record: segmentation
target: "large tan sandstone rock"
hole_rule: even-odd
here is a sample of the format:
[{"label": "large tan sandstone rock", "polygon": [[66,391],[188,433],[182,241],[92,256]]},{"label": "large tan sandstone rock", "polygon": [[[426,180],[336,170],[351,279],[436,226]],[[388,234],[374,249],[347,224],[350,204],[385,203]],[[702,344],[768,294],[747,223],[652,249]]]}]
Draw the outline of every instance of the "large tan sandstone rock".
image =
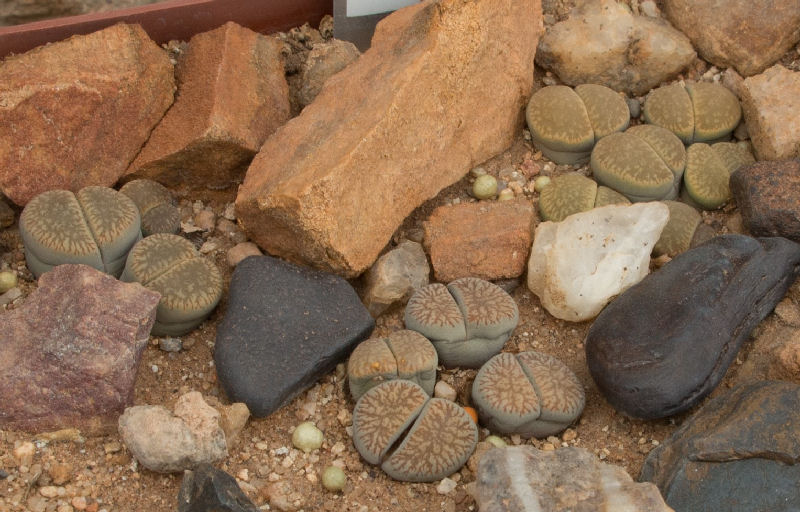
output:
[{"label": "large tan sandstone rock", "polygon": [[187,51],[179,58],[176,70],[178,93],[175,103],[153,132],[149,140],[126,173],[137,177],[150,178],[169,186],[184,184],[194,189],[223,188],[242,179],[246,168],[266,138],[289,118],[289,94],[277,41],[230,22],[214,30],[196,35],[190,40]]},{"label": "large tan sandstone rock", "polygon": [[100,31],[38,48],[24,54],[7,58],[0,66],[0,188],[7,197],[19,205],[24,205],[37,194],[52,189],[67,189],[75,192],[88,185],[112,186],[140,150],[153,128],[173,101],[174,79],[172,66],[166,53],[154,43],[139,25],[118,24]]},{"label": "large tan sandstone rock", "polygon": [[755,153],[759,160],[782,160],[800,157],[800,72],[793,72],[777,64],[762,73],[744,80],[741,95],[743,115],[750,135]]},{"label": "large tan sandstone rock", "polygon": [[533,57],[541,25],[540,0],[443,0],[423,2],[395,12],[378,25],[370,50],[326,83],[315,101],[268,139],[249,168],[236,202],[238,217],[252,239],[271,254],[351,277],[370,267],[397,227],[414,208],[463,176],[470,168],[508,147],[521,125],[523,109],[532,88]]}]

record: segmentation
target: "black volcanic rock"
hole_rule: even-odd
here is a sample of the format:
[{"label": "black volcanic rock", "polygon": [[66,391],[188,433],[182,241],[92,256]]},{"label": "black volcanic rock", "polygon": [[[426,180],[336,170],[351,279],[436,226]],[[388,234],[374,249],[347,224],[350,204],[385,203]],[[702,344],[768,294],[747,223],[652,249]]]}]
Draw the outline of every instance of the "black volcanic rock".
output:
[{"label": "black volcanic rock", "polygon": [[320,377],[334,369],[337,363],[344,361],[357,344],[368,337],[374,327],[374,321],[349,283],[338,276],[296,265],[268,256],[250,256],[237,266],[231,280],[229,301],[225,316],[218,328],[214,357],[220,383],[231,400],[245,403],[255,417],[263,417],[269,415],[316,382]]},{"label": "black volcanic rock", "polygon": [[231,475],[204,462],[194,470],[185,472],[178,495],[178,512],[255,512],[259,510],[247,497],[238,486],[235,479]]},{"label": "black volcanic rock", "polygon": [[679,256],[626,291],[603,310],[590,329],[586,341],[586,356],[591,375],[611,405],[631,416],[648,419],[665,417],[684,411],[697,403],[715,388],[752,330],[779,302],[800,271],[800,245],[783,238],[752,238],[740,235],[727,235],[717,237]]}]

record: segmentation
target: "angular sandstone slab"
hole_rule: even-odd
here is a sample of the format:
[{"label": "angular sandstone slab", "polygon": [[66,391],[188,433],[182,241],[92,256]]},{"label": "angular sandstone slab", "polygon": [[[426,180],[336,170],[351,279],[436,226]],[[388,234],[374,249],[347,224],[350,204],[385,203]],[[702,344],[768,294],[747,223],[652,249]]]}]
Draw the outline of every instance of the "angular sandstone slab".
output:
[{"label": "angular sandstone slab", "polygon": [[190,40],[187,51],[179,58],[176,70],[178,93],[175,103],[158,126],[126,174],[153,179],[169,186],[184,184],[196,189],[224,188],[242,178],[244,170],[267,137],[289,118],[289,95],[279,45],[275,40],[230,22],[217,29],[197,35]]},{"label": "angular sandstone slab", "polygon": [[66,189],[75,192],[88,185],[112,186],[140,150],[153,128],[173,101],[173,68],[166,53],[156,45],[138,25],[119,24],[97,32],[38,48],[24,54],[10,57],[0,64],[0,189],[15,203],[23,205],[39,193],[53,189]]},{"label": "angular sandstone slab", "polygon": [[792,72],[778,64],[757,75],[744,80],[741,97],[743,114],[756,156],[760,160],[781,160],[800,157],[800,72]]},{"label": "angular sandstone slab", "polygon": [[523,109],[532,86],[534,50],[541,27],[540,0],[492,1],[443,0],[417,4],[393,13],[379,24],[370,50],[326,83],[315,101],[268,139],[248,170],[236,202],[238,217],[251,239],[273,255],[350,277],[358,275],[371,265],[405,217],[416,207],[462,177],[470,168],[508,147],[521,125]]}]

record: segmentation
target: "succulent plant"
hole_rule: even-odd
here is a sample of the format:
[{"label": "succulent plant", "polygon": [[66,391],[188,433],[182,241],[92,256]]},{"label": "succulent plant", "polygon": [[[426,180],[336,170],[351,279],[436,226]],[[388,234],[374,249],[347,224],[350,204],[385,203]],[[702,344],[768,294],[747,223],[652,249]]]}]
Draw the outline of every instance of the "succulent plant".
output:
[{"label": "succulent plant", "polygon": [[562,431],[579,417],[585,404],[585,396],[582,386],[573,372],[555,357],[534,350],[516,354],[506,353],[498,354],[482,366],[473,382],[472,399],[478,410],[481,423],[493,432],[508,434],[519,434],[525,437],[544,437]]},{"label": "succulent plant", "polygon": [[684,185],[686,194],[693,203],[706,210],[716,209],[724,205],[732,197],[729,185],[730,175],[727,164],[720,155],[712,146],[704,143],[694,143],[687,150],[687,166],[684,178]]},{"label": "succulent plant", "polygon": [[149,236],[134,246],[128,257],[121,280],[127,282],[138,282],[147,288],[161,293],[161,299],[158,306],[156,320],[151,332],[158,336],[180,336],[190,331],[202,322],[216,306],[222,295],[222,277],[216,266],[201,256],[195,249],[192,243],[177,235],[163,233]]},{"label": "succulent plant", "polygon": [[428,482],[438,480],[460,469],[472,453],[478,440],[477,426],[462,407],[451,401],[439,398],[431,398],[418,384],[405,380],[392,380],[382,383],[363,394],[356,404],[353,414],[353,441],[356,448],[364,459],[371,464],[378,465],[391,477],[397,480],[415,482]]},{"label": "succulent plant", "polygon": [[713,142],[728,138],[741,119],[742,111],[738,100],[734,94],[721,84],[699,82],[687,85],[675,84],[661,87],[652,91],[645,101],[643,113],[645,122],[663,127],[673,132],[686,144],[697,142]]},{"label": "succulent plant", "polygon": [[313,422],[307,421],[297,425],[292,435],[292,442],[295,447],[305,453],[309,453],[321,447],[324,439],[324,434]]},{"label": "succulent plant", "polygon": [[408,302],[404,316],[406,328],[419,332],[433,343],[441,362],[446,366],[478,367],[495,354],[499,352],[519,321],[518,309],[513,299],[498,286],[478,278],[461,278],[445,286],[439,283],[430,284],[418,290]]},{"label": "succulent plant", "polygon": [[696,231],[702,220],[700,213],[696,209],[689,205],[678,201],[662,201],[668,207],[670,213],[669,220],[653,250],[654,256],[666,255],[673,257],[689,249],[692,245],[692,241]]},{"label": "succulent plant", "polygon": [[430,341],[418,332],[410,330],[399,330],[384,338],[371,338],[359,344],[352,353],[348,362],[348,381],[350,390],[354,400],[358,400],[363,393],[383,381],[399,378],[412,381],[420,385],[429,395],[433,394],[435,384],[438,355]]},{"label": "succulent plant", "polygon": [[175,200],[169,190],[159,183],[148,179],[139,179],[128,182],[119,190],[132,200],[140,212],[142,222],[141,227],[143,236],[159,233],[177,233],[180,228],[180,213],[175,204]]},{"label": "succulent plant", "polygon": [[568,173],[552,179],[550,183],[541,190],[539,201],[539,211],[543,220],[558,222],[573,214],[589,210],[595,207],[612,204],[629,203],[627,198],[605,186],[598,186],[595,181],[578,173]]},{"label": "succulent plant", "polygon": [[492,198],[497,194],[498,188],[498,184],[497,180],[493,175],[485,174],[478,177],[473,184],[472,193],[478,199],[488,199]]},{"label": "succulent plant", "polygon": [[681,140],[668,130],[654,125],[640,125],[631,128],[624,132],[612,134],[598,142],[591,154],[591,167],[595,178],[599,183],[619,192],[632,201],[648,201],[664,199],[674,199],[677,195],[686,163],[686,153]]},{"label": "succulent plant", "polygon": [[722,160],[726,168],[730,174],[738,170],[741,166],[755,163],[755,159],[752,153],[749,143],[745,142],[734,143],[732,142],[720,142],[712,144],[712,148]]},{"label": "succulent plant", "polygon": [[582,162],[587,160],[594,144],[603,137],[615,132],[625,130],[630,123],[630,113],[624,98],[607,87],[593,84],[578,85],[574,90],[566,86],[547,86],[533,94],[526,109],[526,119],[535,145],[548,158],[559,164],[573,164]]},{"label": "succulent plant", "polygon": [[124,266],[128,253],[137,241],[141,239],[139,211],[130,199],[111,188],[95,186],[82,188],[77,194],[66,190],[51,190],[34,197],[25,207],[20,218],[20,234],[23,241],[28,268],[37,277],[57,265],[67,263],[81,263],[118,277]]}]

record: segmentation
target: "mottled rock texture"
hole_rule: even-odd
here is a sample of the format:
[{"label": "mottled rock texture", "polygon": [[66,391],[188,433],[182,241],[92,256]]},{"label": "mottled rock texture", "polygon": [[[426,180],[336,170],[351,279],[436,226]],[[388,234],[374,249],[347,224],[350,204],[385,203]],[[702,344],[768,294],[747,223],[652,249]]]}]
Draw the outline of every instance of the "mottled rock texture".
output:
[{"label": "mottled rock texture", "polygon": [[259,510],[242,491],[237,484],[233,476],[208,464],[202,464],[194,470],[185,472],[178,495],[178,512],[255,512]]},{"label": "mottled rock texture", "polygon": [[741,98],[743,114],[756,156],[760,160],[780,160],[800,157],[800,72],[792,72],[780,65],[775,65],[758,75],[745,79],[741,92]]},{"label": "mottled rock texture", "polygon": [[425,286],[429,283],[430,267],[425,253],[421,244],[408,240],[404,240],[396,247],[380,257],[365,274],[365,289],[363,297],[364,304],[372,315],[376,318],[393,304],[407,301],[416,290]]},{"label": "mottled rock texture", "polygon": [[781,236],[800,243],[800,160],[779,161],[769,161],[759,162],[739,169],[731,175],[730,185],[744,223],[750,233],[755,236]]}]

